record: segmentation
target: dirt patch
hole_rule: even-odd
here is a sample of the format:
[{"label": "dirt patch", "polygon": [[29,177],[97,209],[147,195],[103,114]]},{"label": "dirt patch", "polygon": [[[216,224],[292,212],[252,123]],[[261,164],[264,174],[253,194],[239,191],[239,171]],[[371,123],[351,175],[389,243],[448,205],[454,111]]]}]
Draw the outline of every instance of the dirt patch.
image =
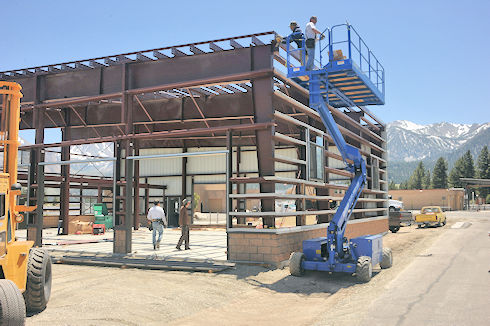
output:
[{"label": "dirt patch", "polygon": [[375,275],[369,284],[358,284],[351,275],[309,272],[302,278],[290,276],[288,269],[270,270],[256,266],[239,266],[233,270],[217,274],[153,271],[128,269],[57,265],[53,266],[53,290],[51,300],[46,310],[27,319],[27,325],[159,325],[163,324],[178,325],[249,325],[253,324],[268,325],[311,325],[321,320],[320,325],[339,324],[355,320],[355,316],[348,309],[353,305],[358,307],[358,314],[376,296],[419,254],[447,229],[449,225],[442,228],[418,229],[414,226],[401,228],[397,234],[389,233],[384,238],[384,245],[393,248],[394,266],[390,269],[381,271],[379,267],[374,270]]}]

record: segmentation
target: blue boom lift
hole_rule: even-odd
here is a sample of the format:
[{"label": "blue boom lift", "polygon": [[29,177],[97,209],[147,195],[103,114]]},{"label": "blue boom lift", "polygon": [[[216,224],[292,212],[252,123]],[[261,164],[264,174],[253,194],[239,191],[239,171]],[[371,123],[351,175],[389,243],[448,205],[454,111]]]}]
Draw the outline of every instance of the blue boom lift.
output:
[{"label": "blue boom lift", "polygon": [[[319,113],[326,128],[332,137],[346,165],[346,170],[352,172],[354,176],[334,216],[327,229],[327,236],[303,241],[303,252],[292,252],[290,259],[290,273],[295,276],[302,276],[306,270],[315,270],[333,272],[355,273],[359,281],[368,282],[372,276],[372,267],[380,263],[380,268],[389,268],[392,264],[392,254],[390,248],[382,248],[382,234],[362,236],[348,240],[344,236],[348,220],[367,181],[366,163],[358,149],[346,143],[329,109],[329,105],[336,107],[354,107],[360,105],[375,105],[384,104],[384,69],[352,26],[348,24],[341,24],[325,30],[323,35],[328,37],[327,44],[323,48],[321,40],[316,47],[320,53],[319,69],[306,70],[305,39],[300,49],[290,47],[291,35],[286,40],[288,77],[293,79],[309,90],[309,106]],[[324,66],[322,63],[324,51],[328,51],[328,61]],[[339,32],[345,32],[346,38],[339,41],[336,37]],[[334,51],[334,47],[343,49],[348,53],[346,58],[340,50]],[[339,86],[338,80],[342,81]]]}]

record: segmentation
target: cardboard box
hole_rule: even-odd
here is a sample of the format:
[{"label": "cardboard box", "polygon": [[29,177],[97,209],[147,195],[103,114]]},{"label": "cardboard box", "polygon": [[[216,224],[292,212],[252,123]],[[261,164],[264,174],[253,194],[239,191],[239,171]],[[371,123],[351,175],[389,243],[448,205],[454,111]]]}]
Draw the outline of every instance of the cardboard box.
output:
[{"label": "cardboard box", "polygon": [[[333,59],[334,61],[343,60],[347,58],[343,55],[343,54],[342,50],[334,50],[333,53]],[[330,54],[328,51],[328,55]]]},{"label": "cardboard box", "polygon": [[[68,234],[74,234],[78,231],[80,231],[80,227],[78,224],[82,222],[85,223],[93,223],[95,218],[94,218],[93,214],[92,216],[88,215],[77,216],[73,215],[74,216],[69,216],[68,230]],[[90,233],[92,232],[90,229]]]},{"label": "cardboard box", "polygon": [[91,234],[93,233],[93,229],[92,227],[93,223],[91,222],[87,222],[79,221],[76,225],[75,230],[75,234]]}]

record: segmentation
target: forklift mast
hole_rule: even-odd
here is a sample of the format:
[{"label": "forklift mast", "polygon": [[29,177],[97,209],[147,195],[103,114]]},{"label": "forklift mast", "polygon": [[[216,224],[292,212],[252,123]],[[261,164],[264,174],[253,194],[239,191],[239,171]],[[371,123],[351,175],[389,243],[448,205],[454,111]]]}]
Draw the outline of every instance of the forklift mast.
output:
[{"label": "forklift mast", "polygon": [[1,110],[0,129],[0,150],[3,162],[0,174],[0,198],[2,209],[3,218],[7,217],[7,221],[0,229],[0,234],[6,231],[6,242],[15,241],[15,224],[23,221],[24,217],[19,212],[31,212],[37,207],[28,207],[24,205],[17,205],[17,199],[21,192],[21,188],[17,181],[18,152],[19,142],[20,104],[20,100],[22,97],[21,86],[14,82],[2,82],[0,84],[0,106]]}]

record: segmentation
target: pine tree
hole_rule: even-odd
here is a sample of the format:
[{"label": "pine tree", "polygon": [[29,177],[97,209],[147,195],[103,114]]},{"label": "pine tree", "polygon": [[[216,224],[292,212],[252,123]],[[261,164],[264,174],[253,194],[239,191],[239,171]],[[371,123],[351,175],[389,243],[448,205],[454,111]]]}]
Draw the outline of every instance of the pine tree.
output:
[{"label": "pine tree", "polygon": [[427,169],[424,175],[423,180],[423,189],[430,189],[431,187],[431,174],[429,169]]},{"label": "pine tree", "polygon": [[[484,146],[479,155],[477,161],[476,177],[482,179],[490,179],[490,160],[488,148],[487,146]],[[483,187],[478,189],[478,193],[480,197],[485,198],[490,194],[490,189],[487,187]]]},{"label": "pine tree", "polygon": [[475,170],[473,158],[469,150],[463,155],[463,163],[464,161],[463,168],[463,177],[468,178],[474,178],[475,174]]},{"label": "pine tree", "polygon": [[422,189],[423,187],[423,182],[425,175],[425,170],[424,166],[422,162],[419,162],[418,166],[417,167],[411,176],[408,182],[408,188],[411,189]]},{"label": "pine tree", "polygon": [[457,188],[461,188],[462,184],[460,180],[459,179],[464,176],[464,164],[463,157],[460,157],[456,162],[449,175],[449,186],[452,187]]},{"label": "pine tree", "polygon": [[432,187],[436,189],[444,189],[448,187],[448,178],[447,171],[448,169],[446,160],[442,157],[440,157],[437,161],[434,168],[433,172]]}]

